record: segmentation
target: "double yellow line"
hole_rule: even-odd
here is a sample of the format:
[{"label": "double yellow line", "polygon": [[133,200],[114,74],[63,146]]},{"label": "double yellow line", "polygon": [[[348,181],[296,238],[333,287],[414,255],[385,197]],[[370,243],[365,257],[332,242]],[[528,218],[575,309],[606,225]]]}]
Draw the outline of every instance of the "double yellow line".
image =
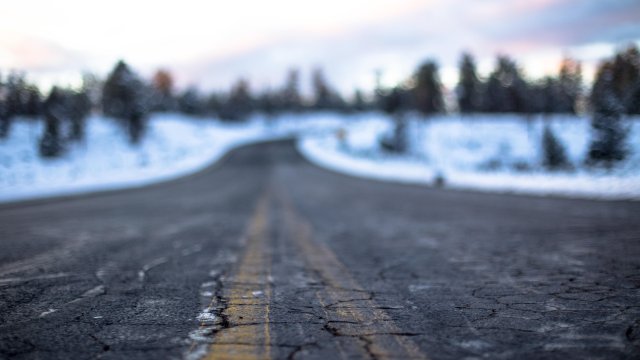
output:
[{"label": "double yellow line", "polygon": [[[401,331],[386,312],[371,299],[370,293],[360,286],[348,270],[328,247],[314,240],[311,224],[296,211],[285,190],[269,188],[259,201],[248,227],[246,248],[235,270],[232,287],[224,296],[229,300],[223,314],[230,326],[217,332],[206,359],[271,359],[272,336],[269,327],[270,317],[271,287],[270,280],[272,247],[269,242],[269,209],[275,207],[282,211],[285,228],[284,235],[298,251],[308,268],[318,277],[323,286],[315,294],[322,307],[326,321],[325,329],[337,337],[351,337],[360,342],[361,357],[381,359],[423,359],[427,358],[410,338],[410,334]],[[340,346],[341,342],[336,339],[337,359],[350,357]]]},{"label": "double yellow line", "polygon": [[214,341],[206,358],[208,360],[219,359],[242,360],[262,359],[266,360],[271,358],[271,336],[269,327],[271,292],[270,278],[271,250],[268,245],[268,196],[264,195],[259,201],[255,212],[249,224],[246,241],[246,247],[233,276],[232,286],[229,292],[224,294],[227,299],[227,305],[223,315],[230,326],[217,332]]},{"label": "double yellow line", "polygon": [[385,311],[371,298],[370,293],[360,286],[347,269],[338,259],[334,253],[326,246],[312,238],[313,233],[311,224],[297,213],[286,193],[282,192],[280,198],[284,206],[286,227],[291,231],[291,239],[305,259],[307,266],[320,276],[324,286],[316,295],[324,306],[325,315],[328,320],[327,324],[328,330],[339,336],[348,336],[356,338],[365,343],[366,355],[378,359],[427,359],[416,344],[408,338],[408,334],[399,329]]}]

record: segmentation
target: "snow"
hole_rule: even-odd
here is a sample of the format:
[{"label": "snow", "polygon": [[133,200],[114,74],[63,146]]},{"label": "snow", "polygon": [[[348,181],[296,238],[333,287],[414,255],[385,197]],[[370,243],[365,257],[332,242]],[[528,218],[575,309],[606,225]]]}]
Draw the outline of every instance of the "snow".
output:
[{"label": "snow", "polygon": [[236,124],[175,114],[155,114],[150,118],[148,132],[139,146],[130,146],[124,133],[112,120],[95,115],[88,119],[86,132],[87,137],[82,144],[72,145],[62,158],[50,160],[39,158],[37,144],[43,129],[43,122],[30,119],[17,119],[12,125],[10,138],[0,141],[0,202],[4,202],[71,194],[135,187],[172,179],[198,171],[214,163],[232,148],[249,143],[293,136],[298,131],[323,131],[338,123],[340,119],[320,114],[305,117],[304,125],[295,115],[284,115],[275,122],[258,116],[245,123]]},{"label": "snow", "polygon": [[[42,132],[42,122],[25,119],[14,121],[9,139],[0,140],[0,202],[135,187],[172,179],[198,171],[216,162],[232,148],[254,142],[297,136],[299,151],[316,165],[352,175],[388,181],[429,185],[439,176],[444,178],[446,187],[502,192],[610,199],[640,199],[640,119],[633,119],[628,140],[630,157],[611,171],[590,169],[582,165],[590,137],[589,118],[573,116],[533,117],[528,120],[516,115],[477,115],[466,117],[455,115],[432,117],[428,121],[413,114],[408,118],[409,150],[405,155],[391,155],[379,150],[378,139],[393,128],[388,116],[378,113],[345,115],[326,113],[281,115],[274,119],[256,116],[244,123],[228,123],[209,118],[197,118],[176,114],[156,114],[151,117],[148,132],[139,146],[130,146],[124,133],[112,120],[94,115],[87,122],[87,137],[83,143],[72,145],[60,159],[46,160],[39,157],[36,144]],[[540,145],[544,123],[550,124],[556,135],[566,147],[573,169],[560,172],[549,172],[542,169]],[[343,129],[344,137],[341,141],[338,129]]]},{"label": "snow", "polygon": [[[409,117],[409,151],[403,155],[391,155],[379,150],[378,139],[393,128],[390,120],[379,114],[372,114],[368,117],[345,125],[346,138],[342,142],[336,135],[306,136],[299,141],[298,148],[311,162],[332,170],[366,178],[416,184],[433,185],[437,176],[443,177],[447,187],[488,191],[605,199],[640,199],[640,119],[631,119],[630,133],[627,142],[630,149],[629,158],[611,170],[587,168],[583,165],[590,138],[589,118],[573,116],[532,117],[528,119],[518,115],[476,115],[464,117],[453,115],[433,117],[427,120],[414,115]],[[541,165],[541,138],[545,123],[549,124],[566,148],[568,157],[572,163],[574,169],[558,172],[545,171]]]}]

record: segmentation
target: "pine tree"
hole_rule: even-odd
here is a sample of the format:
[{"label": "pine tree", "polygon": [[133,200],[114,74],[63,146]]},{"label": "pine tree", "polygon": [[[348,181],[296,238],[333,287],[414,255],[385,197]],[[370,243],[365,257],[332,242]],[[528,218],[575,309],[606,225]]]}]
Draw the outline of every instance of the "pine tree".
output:
[{"label": "pine tree", "polygon": [[630,45],[627,49],[616,54],[612,65],[611,74],[614,93],[618,98],[624,108],[624,113],[629,114],[633,113],[633,109],[637,109],[639,105],[637,103],[637,87],[640,80],[640,52],[636,45]]},{"label": "pine tree", "polygon": [[104,86],[102,81],[94,74],[86,72],[82,76],[82,92],[86,94],[89,100],[90,110],[92,110],[99,106],[102,102],[102,93]]},{"label": "pine tree", "polygon": [[627,152],[625,145],[625,141],[627,134],[627,128],[623,122],[622,115],[625,109],[622,102],[615,93],[615,86],[613,72],[614,67],[612,63],[606,61],[599,69],[593,87],[591,95],[591,104],[593,108],[593,116],[591,124],[592,130],[592,139],[589,148],[587,163],[591,165],[603,165],[609,168],[613,166],[615,163],[624,159]]},{"label": "pine tree", "polygon": [[202,115],[205,111],[205,107],[204,102],[201,97],[197,89],[193,87],[190,87],[182,93],[179,97],[177,102],[178,104],[178,110],[183,113],[191,115]]},{"label": "pine tree", "polygon": [[368,106],[367,101],[366,101],[362,92],[360,89],[356,89],[354,92],[353,100],[351,106],[352,110],[358,112],[367,110]]},{"label": "pine tree", "polygon": [[240,78],[232,87],[228,97],[226,101],[223,105],[220,113],[221,117],[227,120],[244,120],[254,109],[254,101],[250,91],[249,81]]},{"label": "pine tree", "polygon": [[257,106],[260,111],[267,115],[267,117],[271,117],[278,110],[277,98],[276,94],[273,93],[269,90],[267,90],[258,96],[257,102]]},{"label": "pine tree", "polygon": [[393,133],[385,135],[379,139],[379,143],[382,149],[389,152],[404,153],[407,148],[407,134],[406,123],[403,112],[405,108],[406,92],[402,88],[397,87],[384,97],[383,109],[391,118],[394,124]]},{"label": "pine tree", "polygon": [[7,114],[6,107],[5,103],[0,101],[0,139],[4,139],[8,137],[11,123],[10,124],[11,119],[10,118]]},{"label": "pine tree", "polygon": [[84,139],[85,133],[85,127],[86,119],[91,111],[91,102],[87,92],[84,88],[77,92],[70,92],[67,94],[68,98],[68,117],[71,123],[71,128],[70,139],[76,141]]},{"label": "pine tree", "polygon": [[553,132],[550,126],[546,125],[544,129],[542,138],[543,162],[544,167],[550,170],[556,170],[566,168],[569,166],[565,148]]},{"label": "pine tree", "polygon": [[321,68],[314,69],[312,76],[313,98],[313,107],[316,109],[331,109],[334,105],[334,95],[327,81]]},{"label": "pine tree", "polygon": [[500,82],[495,74],[491,74],[486,83],[484,87],[483,95],[482,100],[482,110],[489,113],[504,112],[506,107],[505,105],[507,101],[507,95],[505,90],[502,86]]},{"label": "pine tree", "polygon": [[558,79],[558,92],[557,97],[558,105],[555,111],[563,113],[570,113],[575,114],[577,101],[581,94],[582,86],[582,77],[581,64],[573,59],[567,58],[562,60],[560,72]]},{"label": "pine tree", "polygon": [[563,110],[567,105],[561,97],[561,86],[555,78],[549,76],[544,78],[542,88],[542,99],[543,99],[541,111],[546,114],[551,114],[561,112],[568,112]]},{"label": "pine tree", "polygon": [[631,87],[629,91],[628,100],[627,113],[636,115],[640,114],[640,76],[636,81]]},{"label": "pine tree", "polygon": [[415,76],[415,86],[413,90],[416,102],[417,109],[421,112],[426,115],[442,112],[444,111],[444,101],[442,91],[442,87],[438,71],[438,67],[436,63],[432,61],[428,61],[420,66]]},{"label": "pine tree", "polygon": [[153,75],[151,83],[153,91],[152,107],[153,111],[171,111],[176,109],[177,105],[173,92],[174,82],[173,77],[169,71],[160,69]]},{"label": "pine tree", "polygon": [[7,78],[6,82],[3,86],[3,98],[0,116],[0,138],[6,138],[10,135],[11,124],[14,117],[23,114],[22,101],[22,90],[24,86],[24,79],[22,75],[12,71]]},{"label": "pine tree", "polygon": [[0,82],[0,138],[8,137],[12,118],[19,116],[37,117],[41,115],[41,110],[42,104],[40,93],[36,86],[27,82],[23,73],[17,72],[11,72],[5,83]]},{"label": "pine tree", "polygon": [[480,92],[481,84],[476,73],[476,67],[474,58],[469,53],[464,53],[461,61],[459,78],[460,78],[457,88],[457,94],[459,111],[462,113],[470,113],[479,111],[480,101]]},{"label": "pine tree", "polygon": [[63,153],[64,147],[60,133],[60,124],[65,115],[66,110],[65,95],[63,91],[57,87],[53,87],[44,104],[45,124],[45,130],[39,142],[39,152],[42,157],[49,158],[53,158],[58,156]]},{"label": "pine tree", "polygon": [[224,95],[215,92],[208,95],[208,99],[205,99],[205,103],[206,111],[211,113],[216,116],[223,117],[224,109]]},{"label": "pine tree", "polygon": [[543,79],[529,85],[528,97],[527,106],[527,114],[539,113],[543,113],[544,112],[547,100],[547,94],[545,90],[547,83],[547,79]]},{"label": "pine tree", "polygon": [[11,117],[22,115],[25,113],[24,108],[24,90],[26,86],[24,75],[16,72],[13,72],[9,74],[7,81],[6,88],[7,93],[6,98],[7,110],[10,118]]},{"label": "pine tree", "polygon": [[286,111],[300,111],[302,108],[302,98],[300,94],[299,85],[299,73],[297,69],[290,69],[287,75],[286,81],[281,95],[281,107]]},{"label": "pine tree", "polygon": [[502,55],[497,58],[496,69],[490,74],[484,94],[483,105],[484,111],[491,112],[513,112],[524,113],[529,111],[530,106],[528,102],[529,88],[528,84],[524,79],[515,61],[506,56]]},{"label": "pine tree", "polygon": [[0,73],[0,139],[4,139],[4,138],[8,137],[9,133],[10,125],[10,118],[8,110],[6,95],[5,86]]},{"label": "pine tree", "polygon": [[102,100],[103,110],[105,114],[114,118],[118,119],[128,133],[130,141],[135,144],[141,140],[145,127],[145,118],[147,111],[147,96],[144,84],[125,62],[119,61],[104,83]]}]

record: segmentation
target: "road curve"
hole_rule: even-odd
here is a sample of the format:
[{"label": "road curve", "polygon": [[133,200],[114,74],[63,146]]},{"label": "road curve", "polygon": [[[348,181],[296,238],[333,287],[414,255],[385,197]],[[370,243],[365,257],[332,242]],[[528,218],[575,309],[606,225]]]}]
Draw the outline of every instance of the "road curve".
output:
[{"label": "road curve", "polygon": [[485,358],[528,359],[640,358],[640,203],[575,200],[477,193],[381,183],[347,177],[314,167],[301,158],[290,141],[257,144],[235,150],[218,165],[184,179],[134,190],[0,206],[0,359],[157,359],[161,358],[216,359],[436,359]]}]

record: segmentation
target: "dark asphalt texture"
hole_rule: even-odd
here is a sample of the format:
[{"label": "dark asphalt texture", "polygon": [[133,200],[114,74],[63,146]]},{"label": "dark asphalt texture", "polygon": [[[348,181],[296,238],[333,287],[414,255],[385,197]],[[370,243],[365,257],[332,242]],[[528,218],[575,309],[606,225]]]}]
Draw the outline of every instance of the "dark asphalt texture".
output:
[{"label": "dark asphalt texture", "polygon": [[[382,358],[406,358],[413,348],[416,358],[445,359],[640,359],[640,202],[598,201],[504,195],[400,185],[357,179],[323,170],[306,162],[296,151],[292,141],[252,145],[233,151],[220,163],[200,173],[179,180],[138,189],[67,198],[0,205],[0,359],[139,359],[194,358],[206,354],[212,358],[226,358],[214,344],[243,330],[244,342],[232,340],[226,347],[249,346],[255,339],[268,351],[255,358],[287,359]],[[258,321],[241,328],[232,308],[234,290],[242,286],[242,269],[267,290],[246,316],[266,316],[266,328]],[[209,306],[215,320],[210,323],[197,316]]]}]

